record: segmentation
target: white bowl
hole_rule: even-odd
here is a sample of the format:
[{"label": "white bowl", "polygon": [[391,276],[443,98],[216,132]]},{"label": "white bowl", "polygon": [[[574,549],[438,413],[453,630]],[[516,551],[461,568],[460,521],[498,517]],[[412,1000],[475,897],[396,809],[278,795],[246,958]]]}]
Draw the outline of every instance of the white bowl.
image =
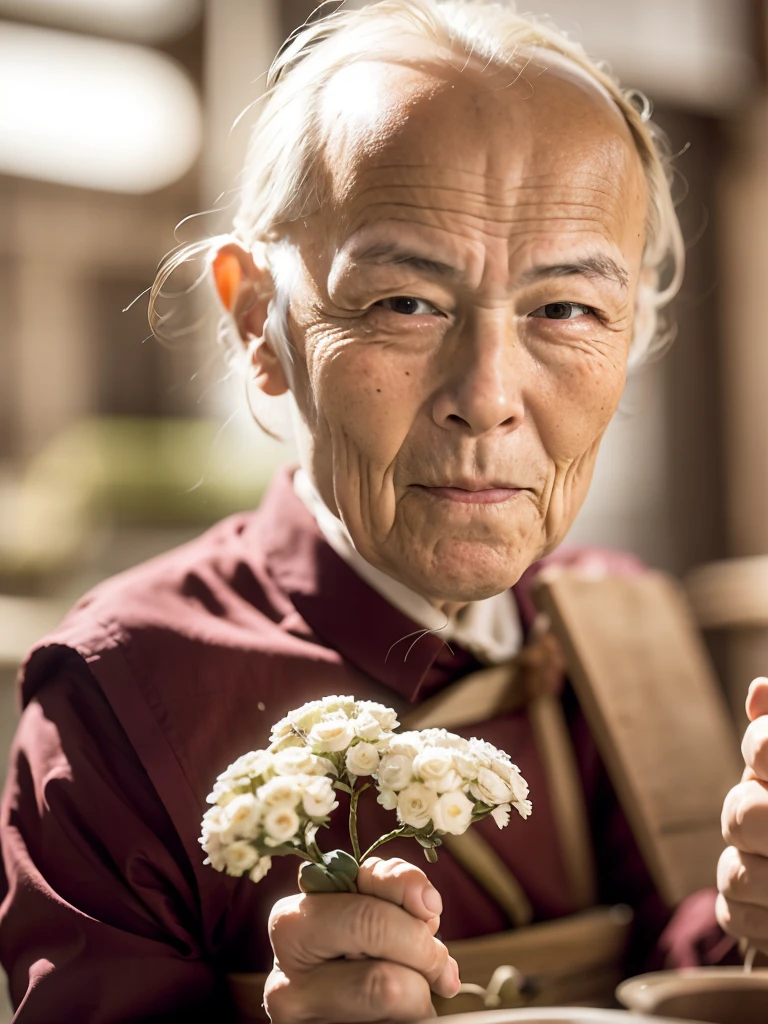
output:
[{"label": "white bowl", "polygon": [[[629,1014],[625,1011],[590,1008],[563,1007],[539,1008],[485,1011],[438,1017],[439,1024],[680,1024],[679,1020],[647,1016],[643,1014]],[[428,1024],[435,1024],[434,1020]]]},{"label": "white bowl", "polygon": [[[740,967],[708,967],[655,972],[629,979],[618,986],[616,993],[618,1000],[632,1010],[647,1014],[664,1014],[678,1020],[702,1020],[711,1024],[765,1024],[768,1020],[768,969],[757,969],[747,973]],[[741,1004],[735,1002],[741,996]]]}]

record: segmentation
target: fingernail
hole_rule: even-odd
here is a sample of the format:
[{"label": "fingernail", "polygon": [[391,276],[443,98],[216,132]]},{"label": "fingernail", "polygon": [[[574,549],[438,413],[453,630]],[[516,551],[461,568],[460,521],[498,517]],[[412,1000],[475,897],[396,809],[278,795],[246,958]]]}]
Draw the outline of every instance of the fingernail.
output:
[{"label": "fingernail", "polygon": [[441,897],[437,890],[429,884],[424,887],[422,894],[422,898],[424,906],[431,915],[436,916],[442,913],[443,906]]}]

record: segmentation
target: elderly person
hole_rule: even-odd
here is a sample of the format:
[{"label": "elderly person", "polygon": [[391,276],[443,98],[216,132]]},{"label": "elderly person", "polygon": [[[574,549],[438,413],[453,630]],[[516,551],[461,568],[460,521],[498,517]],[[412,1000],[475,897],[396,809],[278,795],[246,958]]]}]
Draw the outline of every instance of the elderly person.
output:
[{"label": "elderly person", "polygon": [[[510,926],[502,910],[448,852],[425,873],[402,860],[372,860],[360,872],[360,894],[295,896],[295,869],[283,859],[259,886],[203,866],[198,827],[212,779],[241,752],[265,745],[271,723],[305,700],[337,692],[379,699],[403,712],[474,669],[514,658],[531,626],[526,580],[565,536],[586,494],[601,438],[620,400],[627,369],[656,343],[658,309],[678,287],[682,249],[660,150],[646,114],[568,40],[501,7],[411,0],[383,0],[361,11],[341,12],[299,33],[275,61],[269,98],[254,133],[234,235],[211,243],[211,270],[250,380],[268,397],[291,393],[302,466],[280,475],[258,511],[235,515],[187,546],[97,587],[30,656],[20,680],[23,705],[3,806],[0,947],[20,1023],[227,1019],[224,975],[235,970],[265,973],[267,1009],[275,1022],[407,1020],[431,1014],[430,993],[449,998],[459,989],[458,968],[442,942],[499,932]],[[674,963],[728,948],[714,922],[714,891],[667,919],[613,797],[572,693],[561,697],[592,827],[602,901],[631,903],[636,911],[635,966],[657,946]],[[537,744],[524,706],[470,729],[511,752],[531,784],[535,814],[502,834],[476,826],[523,887],[535,921],[558,919],[575,911]],[[762,861],[736,896],[741,902],[766,904]],[[737,874],[740,854],[733,851],[722,885]]]}]

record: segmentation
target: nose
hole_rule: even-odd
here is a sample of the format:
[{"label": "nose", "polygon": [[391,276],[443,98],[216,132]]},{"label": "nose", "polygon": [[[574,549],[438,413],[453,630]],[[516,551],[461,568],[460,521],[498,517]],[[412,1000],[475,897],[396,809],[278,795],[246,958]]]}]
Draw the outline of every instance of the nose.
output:
[{"label": "nose", "polygon": [[510,315],[505,309],[481,310],[473,316],[443,354],[444,376],[433,398],[432,416],[435,423],[444,429],[457,430],[472,436],[481,436],[498,430],[507,432],[518,428],[525,416],[524,389],[525,358]]}]

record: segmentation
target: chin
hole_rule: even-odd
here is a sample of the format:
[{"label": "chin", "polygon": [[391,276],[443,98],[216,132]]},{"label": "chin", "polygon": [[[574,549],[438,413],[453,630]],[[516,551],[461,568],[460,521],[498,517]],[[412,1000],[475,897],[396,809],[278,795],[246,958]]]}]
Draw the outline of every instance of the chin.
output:
[{"label": "chin", "polygon": [[538,556],[538,552],[532,552],[530,556],[518,551],[498,550],[484,545],[455,542],[438,545],[429,564],[422,564],[412,558],[400,567],[396,577],[412,589],[430,599],[443,602],[464,603],[486,599],[507,590],[515,584],[523,573]]}]

